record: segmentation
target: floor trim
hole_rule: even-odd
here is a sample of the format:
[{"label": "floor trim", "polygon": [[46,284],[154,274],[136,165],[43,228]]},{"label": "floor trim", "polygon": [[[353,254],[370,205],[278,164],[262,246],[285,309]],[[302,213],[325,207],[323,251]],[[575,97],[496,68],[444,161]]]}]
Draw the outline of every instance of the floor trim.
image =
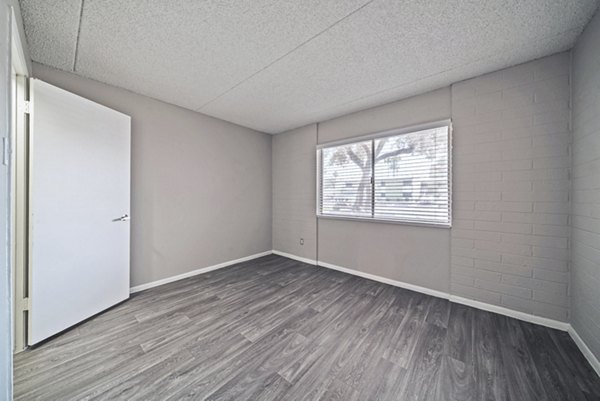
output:
[{"label": "floor trim", "polygon": [[570,326],[568,323],[559,321],[530,314],[495,305],[453,295],[445,292],[428,288],[371,274],[331,264],[326,262],[318,261],[318,266],[321,266],[372,280],[422,293],[433,296],[450,300],[452,302],[461,304],[515,318],[521,320],[564,331],[568,331]]},{"label": "floor trim", "polygon": [[355,270],[339,266],[327,262],[319,261],[318,260],[317,265],[334,270],[340,271],[346,273],[368,279],[395,286],[411,290],[429,295],[440,298],[449,299],[449,294],[444,292],[412,284],[391,279],[376,275]]},{"label": "floor trim", "polygon": [[198,269],[178,275],[151,282],[136,286],[130,288],[130,293],[134,293],[169,283],[190,277],[226,267],[239,263],[247,261],[272,254],[274,252],[270,250],[241,258],[202,268]]},{"label": "floor trim", "polygon": [[526,313],[495,305],[457,296],[441,291],[379,276],[351,269],[338,266],[327,262],[317,261],[317,265],[380,282],[433,296],[450,300],[452,302],[461,304],[515,318],[521,320],[564,331],[568,331],[570,326],[569,323],[559,321]]},{"label": "floor trim", "polygon": [[592,367],[596,373],[600,376],[600,361],[596,357],[578,334],[572,325],[569,325],[569,329],[568,332],[571,337],[581,351]]},{"label": "floor trim", "polygon": [[507,316],[528,322],[563,331],[568,331],[570,326],[569,323],[534,315],[527,313],[518,311],[504,307],[482,302],[475,300],[454,295],[450,295],[449,300],[452,302],[470,306],[479,309]]},{"label": "floor trim", "polygon": [[302,257],[291,254],[276,250],[272,250],[272,253],[276,255],[299,261],[305,263],[313,265],[317,265],[317,261],[312,259]]}]

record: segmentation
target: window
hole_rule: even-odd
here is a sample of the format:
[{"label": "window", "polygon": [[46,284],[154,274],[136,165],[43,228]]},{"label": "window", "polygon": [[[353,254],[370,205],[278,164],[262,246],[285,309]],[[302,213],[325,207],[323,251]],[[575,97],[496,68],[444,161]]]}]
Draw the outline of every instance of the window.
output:
[{"label": "window", "polygon": [[317,214],[321,217],[336,217],[450,226],[451,222],[450,171],[450,136],[451,126],[449,121],[414,128],[388,131],[349,142],[320,146],[317,151],[318,169],[318,197]]}]

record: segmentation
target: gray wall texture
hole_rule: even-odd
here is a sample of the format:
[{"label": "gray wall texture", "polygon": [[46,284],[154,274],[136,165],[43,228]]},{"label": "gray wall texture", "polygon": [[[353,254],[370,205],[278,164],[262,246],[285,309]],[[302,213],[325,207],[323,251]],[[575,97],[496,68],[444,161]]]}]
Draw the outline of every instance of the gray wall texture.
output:
[{"label": "gray wall texture", "polygon": [[[317,222],[315,216],[316,185],[310,185],[315,183],[316,169],[316,142],[317,126],[314,124],[273,136],[272,144],[273,182],[273,218],[272,222],[273,242],[273,249],[312,260],[317,260]],[[299,244],[302,237],[304,244]]]},{"label": "gray wall texture", "polygon": [[272,176],[271,161],[271,136],[120,89],[34,63],[33,76],[131,116],[132,120],[131,285],[135,286],[269,250],[272,246],[271,229]]},{"label": "gray wall texture", "polygon": [[[569,53],[562,53],[459,83],[447,88],[320,123],[316,143],[311,143],[312,134],[303,129],[275,136],[273,149],[274,193],[288,193],[290,202],[278,211],[295,217],[293,225],[280,215],[273,219],[274,249],[296,255],[302,227],[312,227],[315,221],[315,145],[389,129],[449,118],[453,119],[453,229],[419,227],[382,223],[319,219],[317,232],[318,244],[304,255],[315,255],[321,261],[549,318],[567,321],[569,312],[569,219],[570,115]],[[305,203],[299,208],[300,199],[312,201],[310,210]],[[293,155],[295,162],[286,162],[285,152]],[[300,152],[307,157],[295,157]],[[285,239],[278,237],[284,231]]]},{"label": "gray wall texture", "polygon": [[569,226],[570,112],[570,53],[562,53],[458,83],[452,86],[452,112],[454,127],[454,223],[452,231],[451,285],[452,294],[566,322],[569,311]]},{"label": "gray wall texture", "polygon": [[600,359],[600,11],[595,16],[585,30],[573,51],[573,87],[572,91],[573,113],[572,223],[572,273],[571,322],[574,328],[596,357]]}]

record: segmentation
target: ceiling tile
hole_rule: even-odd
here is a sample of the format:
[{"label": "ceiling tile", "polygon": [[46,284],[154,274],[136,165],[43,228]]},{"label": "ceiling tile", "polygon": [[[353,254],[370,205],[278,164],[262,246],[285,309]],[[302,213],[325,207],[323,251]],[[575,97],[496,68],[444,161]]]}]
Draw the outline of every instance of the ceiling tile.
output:
[{"label": "ceiling tile", "polygon": [[161,0],[87,0],[84,6],[76,70],[79,74],[189,108],[196,109],[262,69],[357,9],[368,0],[331,1],[327,0],[282,1],[264,0],[251,0],[209,1],[187,0],[172,2]]},{"label": "ceiling tile", "polygon": [[269,132],[278,132],[360,109],[373,106],[447,85],[457,81],[570,48],[597,6],[596,0],[580,0],[576,6],[570,1],[538,2],[506,1],[449,1],[409,2],[380,0],[372,3],[226,94],[201,108],[201,112]]},{"label": "ceiling tile", "polygon": [[82,0],[57,0],[49,1],[27,0],[19,0],[30,54],[33,60],[62,70],[72,71],[75,55],[76,43],[80,17],[80,13]]}]

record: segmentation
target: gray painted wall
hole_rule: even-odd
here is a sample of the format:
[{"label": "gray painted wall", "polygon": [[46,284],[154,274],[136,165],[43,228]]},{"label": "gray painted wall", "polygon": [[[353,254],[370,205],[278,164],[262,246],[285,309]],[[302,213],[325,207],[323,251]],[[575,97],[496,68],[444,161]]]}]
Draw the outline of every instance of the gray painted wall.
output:
[{"label": "gray painted wall", "polygon": [[[12,330],[11,317],[12,313],[11,270],[10,266],[8,237],[9,233],[9,220],[8,216],[9,204],[9,169],[0,160],[0,288],[0,400],[12,400]],[[10,136],[9,126],[10,106],[10,92],[9,88],[11,63],[10,54],[10,10],[6,0],[0,0],[0,125],[0,140],[7,140]]]},{"label": "gray painted wall", "polygon": [[452,294],[532,314],[568,322],[569,298],[568,290],[569,276],[569,176],[571,135],[569,125],[570,111],[569,98],[570,53],[562,53],[458,83],[452,86],[454,137],[453,201],[454,219],[452,234],[451,289]]},{"label": "gray painted wall", "polygon": [[[316,124],[296,129],[287,133],[273,136],[272,145],[273,180],[273,249],[312,260],[316,260],[317,238],[315,211],[316,185],[309,185],[315,183],[316,169]],[[300,238],[304,239],[304,245],[300,244]]]},{"label": "gray painted wall", "polygon": [[[453,206],[454,221],[452,229],[420,227],[370,222],[341,221],[322,218],[318,220],[318,260],[345,267],[541,316],[567,321],[569,305],[568,242],[570,141],[569,118],[569,53],[562,53],[456,84],[448,88],[319,123],[317,144],[389,129],[452,117],[454,125],[453,140]],[[302,129],[275,136],[273,149],[274,193],[282,191],[290,194],[290,204],[278,211],[295,217],[293,226],[282,215],[274,219],[274,249],[294,254],[301,227],[310,226],[315,219],[315,155],[310,133]],[[311,157],[290,159],[285,170],[276,171],[293,148],[292,143],[302,143],[302,153]],[[297,207],[299,193],[313,199],[310,212],[305,205]],[[310,177],[306,183],[292,177],[286,171],[294,171],[295,177]],[[287,146],[275,146],[280,136]],[[287,239],[281,240],[277,237],[284,232]],[[286,189],[292,182],[294,193]]]},{"label": "gray painted wall", "polygon": [[572,276],[571,323],[577,332],[598,359],[600,358],[600,180],[600,11],[595,16],[582,35],[573,51],[573,88],[572,92],[573,108],[573,131],[572,208]]},{"label": "gray painted wall", "polygon": [[271,136],[120,89],[34,63],[33,76],[131,116],[132,122],[131,284],[135,286],[235,259],[270,250],[272,245],[271,230],[272,176],[271,161]]}]

